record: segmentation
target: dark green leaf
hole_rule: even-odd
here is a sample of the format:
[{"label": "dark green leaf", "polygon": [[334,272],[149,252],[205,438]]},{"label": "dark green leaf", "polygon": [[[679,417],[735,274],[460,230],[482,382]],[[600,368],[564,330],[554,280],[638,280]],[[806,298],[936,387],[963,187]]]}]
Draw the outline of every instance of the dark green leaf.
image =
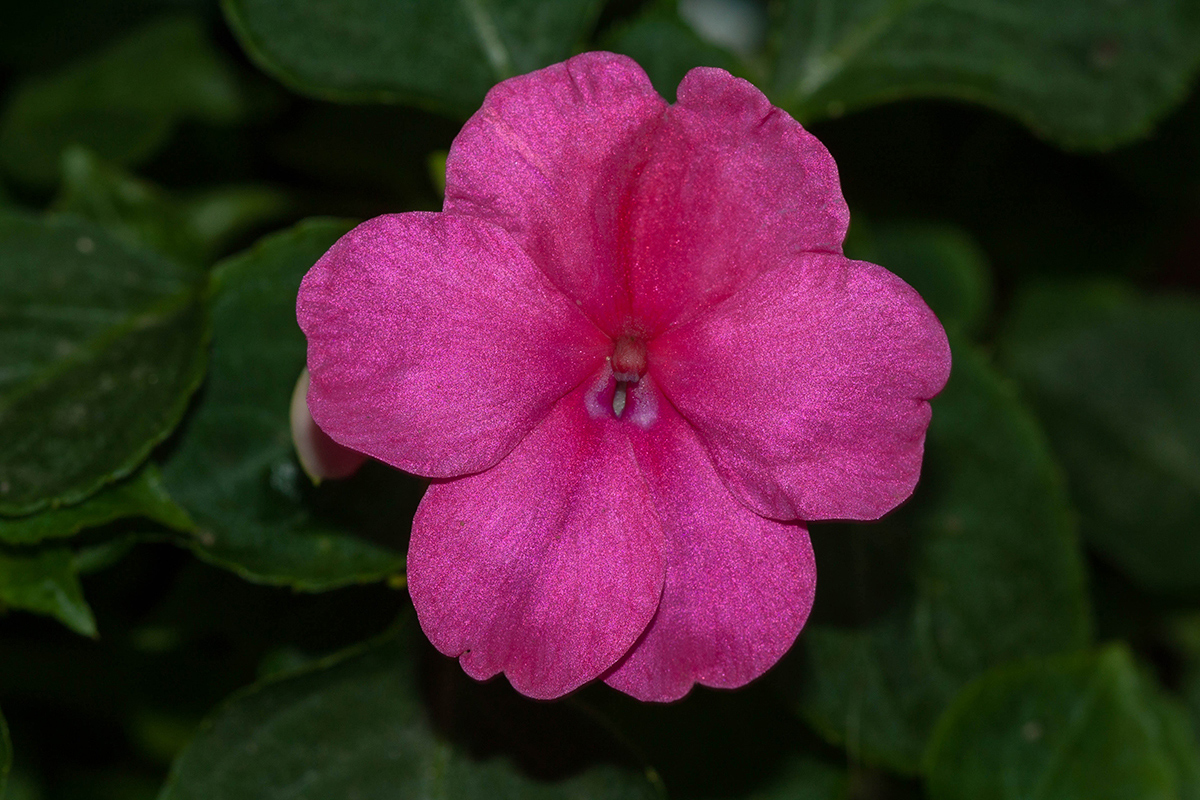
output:
[{"label": "dark green leaf", "polygon": [[353,102],[407,102],[464,116],[476,111],[489,87],[500,80],[566,59],[589,32],[601,4],[596,0],[460,0],[435,4],[418,0],[336,0],[280,3],[275,0],[225,0],[222,8],[244,47],[261,67],[296,90],[322,98]]},{"label": "dark green leaf", "polygon": [[190,197],[176,197],[101,160],[84,148],[72,147],[63,154],[63,189],[56,203],[57,211],[72,213],[104,225],[123,240],[158,252],[189,264],[207,265],[232,238],[262,223],[279,217],[288,210],[289,200],[278,191],[262,187],[249,186],[220,188]]},{"label": "dark green leaf", "polygon": [[0,798],[4,798],[8,776],[11,766],[12,754],[10,741],[6,722],[2,714],[0,714]]},{"label": "dark green leaf", "polygon": [[882,265],[902,278],[920,293],[947,329],[970,335],[976,333],[987,319],[991,304],[991,277],[986,257],[972,238],[960,229],[949,225],[912,223],[866,227],[856,224],[846,242],[845,249],[848,256]]},{"label": "dark green leaf", "polygon": [[77,633],[87,636],[96,636],[95,621],[83,595],[70,550],[63,548],[48,548],[39,550],[6,549],[0,550],[0,605],[53,616]]},{"label": "dark green leaf", "polygon": [[841,800],[848,795],[848,777],[844,769],[837,768],[811,757],[794,756],[790,759],[779,774],[764,788],[744,796],[743,800]]},{"label": "dark green leaf", "polygon": [[1200,59],[1200,7],[1189,0],[1149,0],[1133,3],[1104,0],[967,0],[951,3],[929,0],[784,0],[775,33],[778,56],[773,84],[775,101],[805,120],[837,115],[866,105],[912,97],[940,96],[979,102],[1017,117],[1040,134],[1070,147],[1106,148],[1142,135],[1184,96]]},{"label": "dark green leaf", "polygon": [[[953,372],[947,388],[934,401],[922,481],[910,503],[879,526],[857,526],[865,541],[898,529],[912,541],[915,600],[911,606],[865,628],[844,629],[812,624],[802,638],[809,661],[801,697],[802,714],[824,735],[867,760],[910,772],[915,771],[933,725],[960,686],[981,671],[1010,659],[1082,647],[1090,637],[1081,559],[1062,485],[1039,431],[1011,391],[970,346],[955,339]],[[821,528],[813,526],[818,563],[822,558]]]},{"label": "dark green leaf", "polygon": [[302,276],[349,226],[341,221],[310,221],[266,239],[247,252],[221,263],[214,273],[212,363],[209,378],[175,448],[162,467],[167,490],[196,520],[200,529],[192,543],[198,553],[253,580],[315,590],[381,578],[404,568],[401,554],[344,533],[348,530],[382,530],[392,545],[402,547],[405,526],[419,492],[415,483],[381,467],[367,468],[350,481],[330,481],[314,488],[295,460],[289,424],[290,397],[307,358],[305,340],[295,320],[295,300]]},{"label": "dark green leaf", "polygon": [[617,27],[606,40],[604,48],[633,57],[646,71],[658,92],[668,99],[674,99],[677,86],[688,71],[696,66],[713,66],[735,72],[737,60],[734,55],[719,47],[704,41],[680,17],[672,0],[659,0],[650,5],[632,20]]},{"label": "dark green leaf", "polygon": [[17,88],[0,121],[0,164],[12,175],[30,184],[51,185],[58,177],[61,152],[70,144],[84,145],[109,161],[125,164],[137,163],[151,156],[166,140],[177,123],[187,118],[216,123],[232,121],[242,113],[242,99],[231,69],[208,42],[200,25],[191,18],[173,18],[154,23],[138,30],[91,57],[72,64],[54,75],[31,79]]},{"label": "dark green leaf", "polygon": [[1126,650],[1115,646],[1097,654],[1081,654],[997,668],[965,689],[941,722],[931,743],[926,763],[930,796],[935,800],[1004,800],[1022,798],[1054,798],[1058,800],[1192,800],[1200,796],[1200,750],[1180,710],[1140,674]]},{"label": "dark green leaf", "polygon": [[125,533],[114,536],[107,537],[96,543],[88,543],[76,547],[73,553],[74,570],[81,576],[107,569],[121,560],[140,542],[162,540],[163,536],[132,533]]},{"label": "dark green leaf", "polygon": [[1081,509],[1083,536],[1138,582],[1151,590],[1177,591],[1200,588],[1200,436],[1200,304],[1190,297],[1141,299],[1110,285],[1042,287],[1027,292],[1018,300],[1002,343],[1008,368],[1027,391],[1068,474],[1071,490]]},{"label": "dark green leaf", "polygon": [[1174,620],[1170,627],[1174,644],[1181,650],[1183,679],[1182,692],[1190,714],[1194,732],[1200,737],[1200,613],[1194,613]]},{"label": "dark green leaf", "polygon": [[82,500],[107,483],[129,474],[176,425],[204,372],[207,319],[198,277],[193,271],[113,239],[102,228],[71,218],[40,219],[0,212],[0,514],[19,515]]},{"label": "dark green leaf", "polygon": [[46,539],[69,537],[87,528],[103,525],[118,519],[140,517],[182,531],[192,530],[195,526],[184,511],[176,505],[163,488],[158,470],[153,464],[147,464],[132,476],[102,489],[79,504],[51,509],[21,517],[0,518],[0,544],[19,545],[36,543]]},{"label": "dark green leaf", "polygon": [[[428,709],[423,705],[413,655],[400,636],[394,636],[288,677],[267,680],[231,699],[201,730],[175,764],[160,800],[252,800],[323,800],[353,797],[362,800],[396,800],[420,797],[485,800],[571,798],[575,800],[649,799],[661,796],[646,775],[614,765],[592,766],[583,770],[531,777],[506,754],[496,753],[496,742],[476,750],[467,743],[447,738],[429,722],[440,708]],[[500,716],[478,701],[507,688],[493,683],[490,692],[471,685],[465,696],[454,697],[445,690],[435,695],[444,706],[455,706],[475,735],[490,724],[497,726],[502,749],[529,739],[530,728],[512,715]],[[560,719],[568,707],[522,702],[515,707],[519,715]],[[545,769],[547,752],[535,753]],[[555,728],[556,736],[569,737],[568,730]]]}]

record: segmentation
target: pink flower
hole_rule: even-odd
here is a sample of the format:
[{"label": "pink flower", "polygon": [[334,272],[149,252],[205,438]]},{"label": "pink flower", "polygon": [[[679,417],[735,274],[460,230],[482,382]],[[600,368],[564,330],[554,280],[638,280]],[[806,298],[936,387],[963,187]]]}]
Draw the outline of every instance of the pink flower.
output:
[{"label": "pink flower", "polygon": [[608,53],[591,53],[497,85],[452,144],[443,212],[388,215],[365,222],[336,243],[302,282],[297,315],[309,341],[311,415],[336,441],[402,469],[434,479],[415,516],[408,559],[410,592],[420,623],[435,646],[479,680],[504,672],[516,690],[535,698],[555,698],[597,678],[640,699],[666,701],[684,696],[694,684],[736,688],[761,674],[786,653],[806,621],[814,596],[816,566],[803,519],[876,519],[909,496],[918,477],[931,399],[947,380],[951,355],[941,325],[913,289],[883,269],[840,254],[848,219],[833,160],[822,145],[750,84],[716,68],[691,70],[668,106],[632,60]]}]

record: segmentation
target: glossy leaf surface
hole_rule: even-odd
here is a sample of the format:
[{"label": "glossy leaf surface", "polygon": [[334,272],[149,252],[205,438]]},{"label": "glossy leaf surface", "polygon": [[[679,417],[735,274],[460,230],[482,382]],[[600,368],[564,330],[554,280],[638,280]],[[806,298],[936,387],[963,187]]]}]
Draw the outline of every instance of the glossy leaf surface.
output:
[{"label": "glossy leaf surface", "polygon": [[1185,591],[1200,586],[1200,438],[1200,303],[1185,297],[1141,298],[1118,286],[1104,284],[1035,287],[1019,299],[1002,343],[1007,364],[1033,403],[1068,474],[1071,491],[1083,514],[1081,530],[1086,540],[1146,588],[1162,591]]},{"label": "glossy leaf surface", "polygon": [[81,503],[52,509],[20,517],[0,517],[0,544],[19,545],[33,544],[49,539],[69,537],[85,529],[106,524],[119,519],[142,518],[182,531],[192,530],[193,524],[185,512],[167,495],[156,466],[148,464],[130,477],[107,486]]},{"label": "glossy leaf surface", "polygon": [[129,474],[174,427],[205,370],[207,319],[200,277],[188,268],[116,240],[102,228],[68,217],[35,218],[11,213],[0,215],[0,515],[19,515],[82,500],[105,484]]},{"label": "glossy leaf surface", "polygon": [[948,97],[981,103],[1016,117],[1044,136],[1072,147],[1105,148],[1141,135],[1183,97],[1200,61],[1200,8],[1187,0],[1150,0],[1134,3],[1099,0],[968,0],[953,3],[928,0],[784,0],[775,24],[776,63],[771,80],[774,100],[807,121],[882,102],[915,97]]},{"label": "glossy leaf surface", "polygon": [[89,607],[84,599],[70,550],[63,548],[48,548],[35,550],[0,550],[0,604],[13,608],[53,616],[77,633],[87,636],[96,635],[95,621]]},{"label": "glossy leaf surface", "polygon": [[[434,729],[429,717],[452,707],[454,687],[441,684],[444,708],[427,709],[421,698],[414,656],[405,638],[394,636],[292,675],[266,681],[234,697],[207,723],[177,761],[160,800],[188,800],[219,797],[229,800],[322,800],[333,797],[354,797],[360,800],[396,800],[414,797],[436,797],[448,800],[502,800],[568,798],[575,800],[652,800],[661,794],[642,771],[610,764],[558,770],[534,778],[529,765],[516,762],[506,748],[527,738],[540,719],[553,719],[552,734],[569,741],[580,722],[559,705],[537,705],[522,700],[510,708],[505,704],[516,699],[505,686],[487,687],[492,698],[504,698],[501,708],[476,707],[477,717],[450,724],[450,731]],[[457,735],[477,736],[492,726],[501,737],[475,751]],[[535,757],[547,766],[557,745],[550,739]],[[457,674],[452,683],[474,694],[480,691]],[[516,729],[520,725],[525,737],[504,742]]]},{"label": "glossy leaf surface", "polygon": [[355,102],[408,102],[465,117],[478,108],[488,88],[500,80],[565,59],[589,31],[601,6],[597,0],[461,0],[433,3],[416,0],[310,0],[282,3],[271,0],[224,0],[224,12],[243,45],[261,67],[296,90],[322,98]]},{"label": "glossy leaf surface", "polygon": [[932,800],[1004,800],[1033,797],[1066,800],[1190,800],[1200,796],[1200,748],[1181,710],[1139,673],[1126,650],[1115,646],[1099,653],[1036,661],[1000,669],[976,681],[964,691],[939,726],[927,759],[928,784]]}]

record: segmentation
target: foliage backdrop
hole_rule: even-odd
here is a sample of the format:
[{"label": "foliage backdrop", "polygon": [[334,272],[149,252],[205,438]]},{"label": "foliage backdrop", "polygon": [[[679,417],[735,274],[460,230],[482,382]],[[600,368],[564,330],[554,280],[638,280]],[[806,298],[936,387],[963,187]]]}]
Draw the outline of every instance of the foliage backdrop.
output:
[{"label": "foliage backdrop", "polygon": [[[227,0],[41,0],[0,11],[0,702],[0,799],[251,798],[916,798],[1200,798],[1200,96],[1200,2],[1174,0]],[[293,317],[296,286],[311,263],[353,222],[379,213],[438,208],[446,148],[493,83],[589,49],[611,49],[638,58],[666,98],[691,66],[721,66],[749,79],[818,135],[836,157],[854,220],[846,253],[887,266],[921,291],[951,333],[955,372],[935,405],[922,481],[911,501],[876,525],[813,524],[821,586],[812,620],[790,655],[764,679],[736,693],[699,690],[673,706],[644,706],[599,685],[553,704],[527,702],[501,680],[478,686],[423,642],[404,595],[404,548],[422,482],[374,464],[349,481],[312,484],[293,457],[286,411],[305,348]]]}]

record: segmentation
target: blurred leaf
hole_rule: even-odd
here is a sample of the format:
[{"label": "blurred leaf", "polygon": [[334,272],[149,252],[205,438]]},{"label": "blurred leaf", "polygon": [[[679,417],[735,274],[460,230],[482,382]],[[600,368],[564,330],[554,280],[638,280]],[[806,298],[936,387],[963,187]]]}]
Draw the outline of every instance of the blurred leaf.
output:
[{"label": "blurred leaf", "polygon": [[4,800],[44,800],[45,795],[40,786],[39,782],[35,780],[33,776],[20,770],[20,768],[14,768],[10,773],[6,789],[0,781],[0,788],[3,792],[0,796]]},{"label": "blurred leaf", "polygon": [[6,722],[2,714],[0,714],[0,798],[4,798],[6,789],[8,776],[11,768],[12,754],[10,741]]},{"label": "blurred leaf", "polygon": [[[611,765],[592,766],[583,770],[532,777],[507,754],[496,753],[496,743],[476,749],[446,738],[446,731],[431,726],[431,711],[424,706],[411,648],[399,636],[393,636],[322,662],[289,677],[270,679],[232,697],[201,729],[173,767],[160,800],[219,799],[228,800],[323,800],[348,797],[364,800],[418,797],[502,799],[559,798],[610,800],[661,797],[645,774]],[[504,750],[525,740],[530,732],[511,716],[489,721],[486,707],[471,700],[488,695],[470,686],[471,692],[455,710],[479,727],[496,720],[504,737],[499,746]],[[541,716],[562,714],[564,705],[522,702],[520,712]],[[444,692],[433,698],[449,701]]]},{"label": "blurred leaf", "polygon": [[937,800],[1001,800],[1036,797],[1064,800],[1192,800],[1200,796],[1200,749],[1180,710],[1139,673],[1125,648],[1113,646],[1097,654],[1088,653],[1003,667],[991,672],[966,688],[939,724],[926,760],[930,798]]},{"label": "blurred leaf", "polygon": [[694,800],[746,800],[779,797],[844,799],[847,779],[844,754],[832,753],[832,763],[825,763],[819,754],[828,749],[797,718],[793,710],[781,702],[776,687],[761,680],[734,692],[697,687],[678,703],[646,703],[614,691],[600,682],[589,685],[565,702],[591,709],[594,716],[608,721],[607,727],[619,731],[632,750],[660,775],[670,797]]},{"label": "blurred leaf", "polygon": [[170,13],[179,13],[183,8],[205,16],[216,10],[216,0],[40,0],[36,3],[8,3],[5,9],[5,25],[0,28],[0,67],[11,67],[22,72],[45,71],[59,66],[81,53],[96,49],[131,28]]},{"label": "blurred leaf", "polygon": [[808,659],[800,699],[801,712],[822,734],[870,762],[883,763],[899,771],[914,772],[936,720],[962,684],[989,667],[1012,659],[1079,648],[1088,641],[1090,624],[1083,586],[1083,565],[1061,482],[1038,429],[1005,383],[969,345],[955,339],[953,374],[945,390],[934,400],[922,481],[910,503],[879,525],[908,530],[914,545],[915,602],[910,610],[854,630],[811,624],[802,637]]},{"label": "blurred leaf", "polygon": [[778,59],[772,84],[775,101],[806,121],[886,101],[934,96],[978,102],[1015,116],[1043,136],[1070,147],[1109,148],[1142,135],[1184,97],[1200,59],[1200,7],[1190,0],[1146,0],[1137,3],[1108,0],[964,0],[954,3],[921,0],[783,0],[774,33]]},{"label": "blurred leaf", "polygon": [[214,273],[212,366],[197,406],[162,469],[168,491],[193,517],[201,528],[191,544],[200,555],[256,581],[318,591],[350,583],[376,580],[403,569],[403,555],[345,533],[365,526],[346,514],[366,516],[390,533],[391,542],[400,547],[406,519],[412,521],[411,489],[397,472],[365,469],[351,481],[327,481],[316,489],[302,473],[295,458],[289,423],[290,397],[306,359],[306,342],[295,320],[295,300],[302,276],[350,225],[342,221],[312,220],[265,239],[251,249],[219,264]]},{"label": "blurred leaf", "polygon": [[986,256],[970,236],[957,227],[939,224],[909,223],[866,227],[856,224],[845,244],[845,252],[849,257],[879,264],[901,277],[919,292],[947,329],[969,335],[976,334],[987,319],[991,305],[991,276]]},{"label": "blurred leaf", "polygon": [[768,786],[744,796],[744,800],[841,800],[848,796],[848,777],[844,769],[834,767],[811,757],[793,756],[778,776],[774,778]]},{"label": "blurred leaf", "polygon": [[264,70],[298,91],[321,98],[346,102],[406,102],[462,116],[475,112],[489,87],[502,79],[537,69],[569,57],[589,32],[601,5],[600,0],[462,0],[435,4],[420,0],[339,0],[279,2],[275,0],[223,0],[226,17],[248,53]]},{"label": "blurred leaf", "polygon": [[96,636],[95,621],[82,593],[70,550],[63,548],[47,548],[34,550],[0,549],[0,605],[52,616],[74,631],[85,636]]},{"label": "blurred leaf", "polygon": [[107,483],[129,474],[176,425],[204,372],[207,323],[199,277],[194,271],[111,238],[104,229],[69,217],[40,219],[13,213],[0,213],[0,514],[18,515],[81,501]]},{"label": "blurred leaf", "polygon": [[96,543],[87,543],[80,546],[76,544],[73,554],[74,569],[80,575],[86,575],[106,569],[114,565],[127,555],[137,543],[148,541],[156,541],[163,537],[141,534],[122,533],[123,534],[107,538]]},{"label": "blurred leaf", "polygon": [[1087,540],[1144,587],[1161,592],[1200,589],[1200,439],[1200,304],[1193,297],[1140,298],[1111,284],[1047,286],[1031,289],[1019,297],[1001,342],[1007,366],[1028,393],[1067,472],[1071,490],[1082,511],[1082,531]]},{"label": "blurred leaf", "polygon": [[265,222],[277,219],[289,210],[290,201],[281,191],[256,186],[227,187],[210,190],[189,198],[178,198],[103,161],[84,148],[71,147],[63,155],[63,185],[55,206],[58,211],[74,213],[103,225],[124,241],[153,250],[189,264],[206,265],[235,237]]},{"label": "blurred leaf", "polygon": [[1200,613],[1193,612],[1171,621],[1169,628],[1172,642],[1181,652],[1182,662],[1182,694],[1189,711],[1194,732],[1200,737]]},{"label": "blurred leaf", "polygon": [[0,517],[0,543],[12,545],[34,544],[46,539],[69,537],[85,529],[102,525],[123,518],[140,517],[183,531],[193,530],[194,526],[187,514],[173,502],[162,485],[159,473],[154,464],[147,464],[130,477],[107,486],[82,502],[74,505],[50,509],[27,516],[11,518]]},{"label": "blurred leaf", "polygon": [[147,25],[88,58],[76,62],[52,75],[30,79],[16,89],[0,121],[0,163],[10,174],[29,184],[52,185],[58,178],[61,152],[71,144],[85,145],[104,159],[127,165],[144,161],[163,145],[178,122],[189,118],[215,123],[230,122],[242,113],[240,91],[230,68],[206,39],[201,25],[192,18],[171,18]]},{"label": "blurred leaf", "polygon": [[680,17],[674,0],[656,0],[630,21],[619,25],[604,40],[604,48],[632,57],[645,69],[657,91],[669,100],[673,100],[678,85],[689,70],[698,66],[711,66],[737,72],[737,59],[732,53],[704,40]]}]

